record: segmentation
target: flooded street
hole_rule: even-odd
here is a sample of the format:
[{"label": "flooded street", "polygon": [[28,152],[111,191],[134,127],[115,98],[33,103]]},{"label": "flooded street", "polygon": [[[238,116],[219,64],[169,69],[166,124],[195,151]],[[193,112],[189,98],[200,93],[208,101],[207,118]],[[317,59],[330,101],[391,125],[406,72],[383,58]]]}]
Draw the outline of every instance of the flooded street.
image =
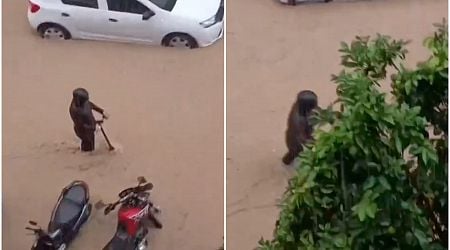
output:
[{"label": "flooded street", "polygon": [[271,0],[228,0],[227,53],[227,202],[227,249],[232,250],[246,250],[255,248],[260,237],[271,238],[278,212],[276,205],[281,197],[291,173],[281,162],[281,158],[287,150],[284,143],[284,134],[288,112],[298,92],[305,89],[311,89],[319,95],[319,105],[326,106],[335,99],[335,85],[330,81],[331,75],[341,72],[339,48],[341,41],[349,42],[357,35],[373,35],[377,33],[389,35],[397,39],[413,40],[407,48],[410,52],[407,56],[408,65],[414,66],[416,62],[427,58],[428,53],[422,45],[423,39],[434,31],[432,24],[441,22],[443,17],[447,17],[447,0],[404,0],[336,1],[327,3],[286,6]]},{"label": "flooded street", "polygon": [[[112,203],[120,190],[136,184],[136,177],[143,175],[154,184],[153,201],[162,208],[161,220],[164,226],[162,230],[151,229],[148,239],[151,248],[173,250],[214,249],[222,244],[223,224],[223,40],[209,48],[188,51],[138,45],[87,41],[48,41],[42,39],[29,28],[26,15],[28,1],[5,0],[3,7],[3,249],[30,249],[34,238],[24,229],[29,219],[35,220],[45,227],[62,188],[75,179],[81,179],[89,183],[92,203],[102,200]],[[100,132],[96,134],[97,150],[92,156],[77,151],[78,143],[68,111],[73,89],[83,87],[90,91],[92,101],[107,111],[112,116],[103,126],[117,151],[110,153]],[[108,242],[115,232],[117,219],[117,211],[105,217],[102,211],[95,211],[70,249],[77,250],[99,250]]]}]

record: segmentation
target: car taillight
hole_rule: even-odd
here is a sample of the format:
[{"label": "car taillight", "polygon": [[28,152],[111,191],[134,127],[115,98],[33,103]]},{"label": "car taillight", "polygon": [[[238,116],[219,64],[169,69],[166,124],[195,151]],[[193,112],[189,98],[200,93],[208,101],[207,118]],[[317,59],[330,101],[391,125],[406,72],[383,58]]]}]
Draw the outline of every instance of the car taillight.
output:
[{"label": "car taillight", "polygon": [[30,2],[30,9],[31,13],[35,13],[39,11],[40,10],[40,6],[30,1],[29,4]]}]

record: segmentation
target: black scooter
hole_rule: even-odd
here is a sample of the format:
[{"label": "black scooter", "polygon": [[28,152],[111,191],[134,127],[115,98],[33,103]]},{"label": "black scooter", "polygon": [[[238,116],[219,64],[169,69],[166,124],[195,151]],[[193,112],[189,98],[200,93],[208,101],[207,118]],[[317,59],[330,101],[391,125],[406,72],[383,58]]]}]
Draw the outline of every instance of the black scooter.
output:
[{"label": "black scooter", "polygon": [[82,226],[87,220],[91,214],[92,206],[89,202],[89,189],[87,184],[82,181],[74,181],[63,189],[55,207],[52,212],[51,218],[48,227],[47,231],[43,230],[35,221],[28,221],[35,228],[27,227],[25,229],[32,231],[36,237],[36,239],[31,249],[32,250],[64,250],[76,236]]}]

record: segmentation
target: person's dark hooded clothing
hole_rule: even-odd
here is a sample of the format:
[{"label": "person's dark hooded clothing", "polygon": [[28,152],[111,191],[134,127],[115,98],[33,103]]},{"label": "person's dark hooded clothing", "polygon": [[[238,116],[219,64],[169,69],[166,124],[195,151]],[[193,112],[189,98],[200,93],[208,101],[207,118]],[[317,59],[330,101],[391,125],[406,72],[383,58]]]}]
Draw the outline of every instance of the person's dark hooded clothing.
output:
[{"label": "person's dark hooded clothing", "polygon": [[95,132],[97,123],[93,114],[92,109],[102,114],[105,111],[93,103],[89,101],[89,95],[87,91],[82,88],[78,88],[73,91],[73,98],[70,107],[69,112],[74,124],[74,129],[76,134],[81,140],[81,151],[93,151],[95,148]]}]

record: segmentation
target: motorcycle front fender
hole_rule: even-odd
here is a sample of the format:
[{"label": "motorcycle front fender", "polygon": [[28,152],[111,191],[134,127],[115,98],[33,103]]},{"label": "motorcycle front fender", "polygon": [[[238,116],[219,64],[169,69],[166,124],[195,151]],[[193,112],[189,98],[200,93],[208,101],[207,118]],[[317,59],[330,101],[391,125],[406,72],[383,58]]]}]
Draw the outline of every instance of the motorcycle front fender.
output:
[{"label": "motorcycle front fender", "polygon": [[135,244],[136,240],[135,238],[128,235],[126,231],[121,230],[121,229],[119,226],[114,236],[113,237],[103,249],[104,250],[135,250]]}]

